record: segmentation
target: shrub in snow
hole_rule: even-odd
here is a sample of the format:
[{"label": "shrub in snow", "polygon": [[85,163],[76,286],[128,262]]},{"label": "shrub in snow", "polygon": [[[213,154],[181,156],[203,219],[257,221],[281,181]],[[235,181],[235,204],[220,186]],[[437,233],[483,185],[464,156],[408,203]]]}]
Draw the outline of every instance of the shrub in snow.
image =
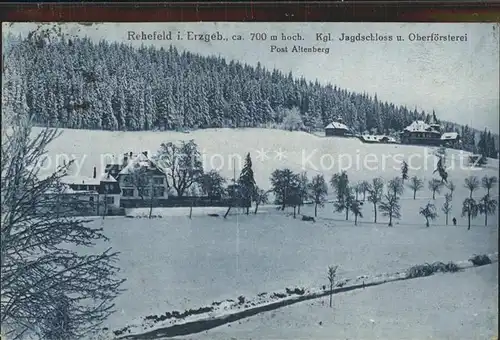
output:
[{"label": "shrub in snow", "polygon": [[303,215],[302,217],[302,221],[310,221],[315,222],[315,218],[311,216]]},{"label": "shrub in snow", "polygon": [[286,288],[286,293],[289,295],[303,295],[305,292],[306,291],[302,288],[296,288],[292,289]]},{"label": "shrub in snow", "polygon": [[492,263],[490,259],[487,255],[476,255],[469,259],[469,261],[475,266],[481,266],[485,265],[490,264]]},{"label": "shrub in snow", "polygon": [[328,278],[330,286],[330,295],[329,304],[331,308],[332,306],[332,299],[333,289],[335,282],[336,272],[338,268],[338,266],[329,266],[328,269]]},{"label": "shrub in snow", "polygon": [[270,297],[273,298],[283,298],[287,297],[287,295],[283,293],[272,293],[274,294]]},{"label": "shrub in snow", "polygon": [[144,317],[144,320],[148,321],[152,321],[155,323],[167,320],[172,318],[181,319],[185,318],[192,315],[197,315],[207,313],[213,311],[214,307],[200,307],[202,308],[195,309],[191,309],[187,310],[182,313],[181,313],[177,311],[167,312],[161,315],[151,315]]},{"label": "shrub in snow", "polygon": [[413,278],[429,276],[437,272],[456,272],[461,269],[455,263],[451,262],[446,264],[442,262],[436,262],[432,264],[426,264],[414,266],[407,270],[406,274],[406,278]]},{"label": "shrub in snow", "polygon": [[425,264],[423,265],[417,265],[410,268],[407,272],[406,278],[412,278],[428,276],[433,274],[433,272],[432,268],[429,264]]}]

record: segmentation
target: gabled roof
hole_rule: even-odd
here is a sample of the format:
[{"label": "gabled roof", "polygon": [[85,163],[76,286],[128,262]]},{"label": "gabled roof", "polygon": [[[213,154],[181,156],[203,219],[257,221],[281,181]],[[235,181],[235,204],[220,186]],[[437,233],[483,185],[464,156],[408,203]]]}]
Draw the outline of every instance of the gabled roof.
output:
[{"label": "gabled roof", "polygon": [[99,185],[100,183],[100,179],[96,178],[81,176],[65,176],[61,178],[61,182],[65,184],[82,185]]},{"label": "gabled roof", "polygon": [[381,136],[377,136],[379,137],[379,141],[383,140],[384,139],[388,141],[389,142],[397,142],[397,141],[394,137],[383,135]]},{"label": "gabled roof", "polygon": [[75,191],[69,187],[69,185],[62,183],[62,185],[58,188],[52,188],[45,191],[45,194],[65,194],[73,193],[77,192]]},{"label": "gabled roof", "polygon": [[434,129],[430,124],[425,123],[425,121],[417,120],[412,123],[404,129],[405,131],[416,132],[433,132],[440,133]]},{"label": "gabled roof", "polygon": [[118,174],[119,175],[124,175],[132,173],[135,168],[144,167],[150,168],[155,170],[159,170],[160,172],[164,173],[163,169],[159,167],[156,163],[143,153],[139,153],[139,154],[132,158],[129,162]]},{"label": "gabled roof", "polygon": [[453,140],[458,139],[458,133],[456,132],[445,132],[447,133],[443,133],[441,137],[441,140]]},{"label": "gabled roof", "polygon": [[361,138],[366,141],[374,141],[378,142],[384,139],[385,139],[390,142],[396,142],[396,139],[393,137],[385,135],[361,135]]},{"label": "gabled roof", "polygon": [[100,178],[100,182],[117,182],[117,180],[112,176],[108,173],[104,173],[106,174],[102,174],[102,176]]},{"label": "gabled roof", "polygon": [[331,123],[324,128],[327,129],[340,129],[349,130],[349,129],[345,124],[337,122],[333,122]]},{"label": "gabled roof", "polygon": [[98,192],[94,190],[74,190],[70,188],[68,184],[62,184],[62,186],[58,189],[50,189],[44,192],[48,195],[55,194],[64,194],[77,195],[90,194],[94,195],[98,194]]},{"label": "gabled roof", "polygon": [[105,168],[105,172],[118,171],[121,169],[122,165],[123,164],[110,163],[108,164],[107,164]]}]

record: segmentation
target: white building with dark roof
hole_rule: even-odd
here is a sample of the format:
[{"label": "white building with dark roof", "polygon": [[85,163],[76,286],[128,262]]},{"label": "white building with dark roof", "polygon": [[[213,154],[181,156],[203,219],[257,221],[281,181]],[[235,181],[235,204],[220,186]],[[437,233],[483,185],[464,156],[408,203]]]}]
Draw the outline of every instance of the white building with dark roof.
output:
[{"label": "white building with dark roof", "polygon": [[403,144],[411,144],[432,145],[436,146],[441,144],[441,133],[439,124],[436,122],[429,124],[421,120],[415,121],[405,128],[403,130],[400,134],[400,139]]},{"label": "white building with dark roof", "polygon": [[359,138],[362,142],[367,143],[386,143],[393,144],[397,143],[397,140],[393,137],[385,135],[360,135]]},{"label": "white building with dark roof", "polygon": [[458,133],[456,132],[446,132],[441,135],[441,145],[455,148],[459,146],[460,144],[460,137]]},{"label": "white building with dark roof", "polygon": [[460,143],[460,137],[457,132],[448,132],[442,133],[440,124],[434,117],[430,123],[420,120],[415,121],[405,128],[400,134],[401,143],[406,144],[428,145],[437,146],[458,147]]},{"label": "white building with dark roof", "polygon": [[96,169],[94,166],[94,173],[93,177],[79,176],[66,176],[61,179],[61,183],[68,187],[72,191],[66,193],[78,198],[80,200],[88,201],[93,207],[97,215],[109,214],[113,214],[120,209],[120,201],[121,191],[117,180],[109,174],[103,174],[97,178]]},{"label": "white building with dark roof", "polygon": [[[153,199],[156,205],[161,205],[164,201],[168,199],[168,186],[167,177],[165,171],[159,166],[148,156],[147,151],[136,155],[130,153],[126,154],[120,167],[116,168],[111,166],[108,169],[117,171],[116,179],[121,190],[121,207],[133,207],[148,206]],[[144,176],[136,176],[135,174],[140,171],[143,172]]]},{"label": "white building with dark roof", "polygon": [[353,134],[352,133],[348,126],[343,123],[342,119],[339,118],[329,124],[325,127],[325,136],[350,136]]}]

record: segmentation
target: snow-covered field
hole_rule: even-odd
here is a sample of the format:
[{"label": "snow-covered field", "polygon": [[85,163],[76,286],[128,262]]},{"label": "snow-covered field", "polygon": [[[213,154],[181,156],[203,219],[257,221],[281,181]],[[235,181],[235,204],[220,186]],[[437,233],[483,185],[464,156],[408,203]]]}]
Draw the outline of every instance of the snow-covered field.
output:
[{"label": "snow-covered field", "polygon": [[327,340],[390,339],[406,340],[423,339],[455,339],[488,340],[498,336],[498,266],[494,264],[454,274],[440,274],[430,277],[392,283],[370,288],[334,295],[334,309],[328,308],[328,298],[303,302],[265,313],[201,333],[173,339],[182,340],[235,339],[241,340],[260,339],[308,339]]},{"label": "snow-covered field", "polygon": [[[486,228],[482,215],[474,220],[471,230],[467,231],[465,219],[460,217],[462,200],[469,194],[463,186],[463,179],[469,175],[484,176],[498,176],[498,160],[491,160],[485,169],[472,169],[461,166],[460,151],[448,150],[449,177],[456,185],[450,219],[457,216],[458,226],[445,225],[441,208],[445,191],[437,195],[435,202],[440,217],[426,229],[424,218],[418,214],[419,208],[432,200],[427,184],[435,167],[434,149],[415,146],[363,144],[356,139],[318,137],[306,133],[259,129],[221,129],[195,131],[188,134],[171,132],[118,132],[67,130],[49,149],[49,163],[55,167],[56,159],[75,156],[77,163],[75,175],[90,176],[94,166],[101,170],[110,154],[120,155],[125,152],[156,151],[162,142],[193,138],[204,155],[206,168],[219,168],[223,175],[232,178],[235,158],[237,176],[240,169],[239,156],[242,160],[247,152],[251,152],[256,181],[261,187],[268,188],[270,175],[274,169],[288,167],[295,171],[307,171],[310,177],[318,173],[324,174],[327,180],[343,166],[352,182],[379,177],[389,179],[400,174],[400,161],[407,160],[410,166],[409,176],[417,175],[424,180],[425,188],[417,194],[415,201],[408,188],[402,198],[402,218],[391,228],[387,226],[387,218],[379,214],[378,223],[373,223],[373,208],[367,201],[363,207],[363,216],[355,227],[352,219],[345,221],[344,214],[333,213],[331,203],[319,209],[316,223],[301,221],[290,216],[291,211],[279,212],[271,206],[263,207],[257,215],[244,215],[235,211],[226,219],[206,216],[208,212],[224,213],[224,208],[194,209],[192,219],[187,218],[189,209],[159,209],[153,213],[163,217],[154,219],[113,217],[92,222],[95,226],[103,226],[113,248],[121,253],[119,262],[127,291],[116,301],[117,312],[108,321],[106,326],[113,330],[140,323],[147,315],[198,308],[241,296],[252,300],[261,293],[281,292],[288,288],[302,287],[316,289],[327,283],[326,274],[328,265],[339,265],[338,279],[406,270],[410,266],[427,262],[467,260],[472,254],[498,253],[498,214],[489,217]],[[279,318],[274,319],[267,314],[254,318],[242,332],[241,336],[261,338],[312,338],[335,338],[350,339],[375,338],[370,332],[381,338],[424,338],[449,338],[448,334],[460,334],[453,327],[462,320],[469,320],[474,326],[475,319],[464,319],[469,313],[483,313],[480,301],[469,301],[482,291],[489,294],[495,281],[484,281],[482,286],[477,283],[478,278],[470,270],[465,273],[442,275],[426,279],[389,284],[336,297],[336,305],[346,310],[335,319],[328,319],[329,310],[313,301],[290,307],[275,313]],[[236,337],[240,336],[213,331],[211,339]],[[313,216],[314,206],[304,206],[301,212]],[[287,327],[287,318],[296,327],[284,333],[279,332]],[[397,301],[409,303],[390,310],[389,306]],[[321,328],[315,320],[316,316],[329,326]],[[440,303],[444,304],[442,316],[435,306]],[[484,189],[475,192],[476,197],[484,196]],[[132,216],[142,214],[137,210],[127,212]],[[445,287],[455,287],[448,296]],[[450,296],[463,296],[461,300],[455,300]],[[374,325],[363,318],[375,319]],[[421,301],[435,304],[432,308]],[[498,187],[492,193],[498,197]]]},{"label": "snow-covered field", "polygon": [[303,222],[270,209],[257,215],[232,215],[226,220],[195,214],[191,220],[184,215],[151,220],[145,219],[120,219],[98,220],[93,223],[104,227],[113,247],[121,252],[119,263],[127,280],[125,284],[126,291],[117,301],[118,312],[109,321],[110,329],[118,329],[128,325],[140,325],[147,315],[198,308],[229,299],[237,300],[240,295],[253,300],[261,293],[283,292],[287,288],[319,288],[327,283],[326,270],[329,265],[339,265],[339,279],[390,272],[402,271],[413,265],[437,261],[459,261],[468,259],[472,254],[486,254],[498,251],[497,241],[498,235],[493,223],[488,227],[476,225],[468,232],[464,226],[457,227],[438,225],[426,228],[422,225],[400,225],[390,228],[383,224],[367,224],[354,227],[352,222]]}]

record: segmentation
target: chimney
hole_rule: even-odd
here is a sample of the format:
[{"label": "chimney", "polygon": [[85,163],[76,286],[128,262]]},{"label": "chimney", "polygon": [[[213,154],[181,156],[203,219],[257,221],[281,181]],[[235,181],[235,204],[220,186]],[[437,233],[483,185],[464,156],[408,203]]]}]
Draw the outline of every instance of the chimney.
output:
[{"label": "chimney", "polygon": [[95,166],[93,169],[93,178],[95,179],[97,175],[96,168]]}]

